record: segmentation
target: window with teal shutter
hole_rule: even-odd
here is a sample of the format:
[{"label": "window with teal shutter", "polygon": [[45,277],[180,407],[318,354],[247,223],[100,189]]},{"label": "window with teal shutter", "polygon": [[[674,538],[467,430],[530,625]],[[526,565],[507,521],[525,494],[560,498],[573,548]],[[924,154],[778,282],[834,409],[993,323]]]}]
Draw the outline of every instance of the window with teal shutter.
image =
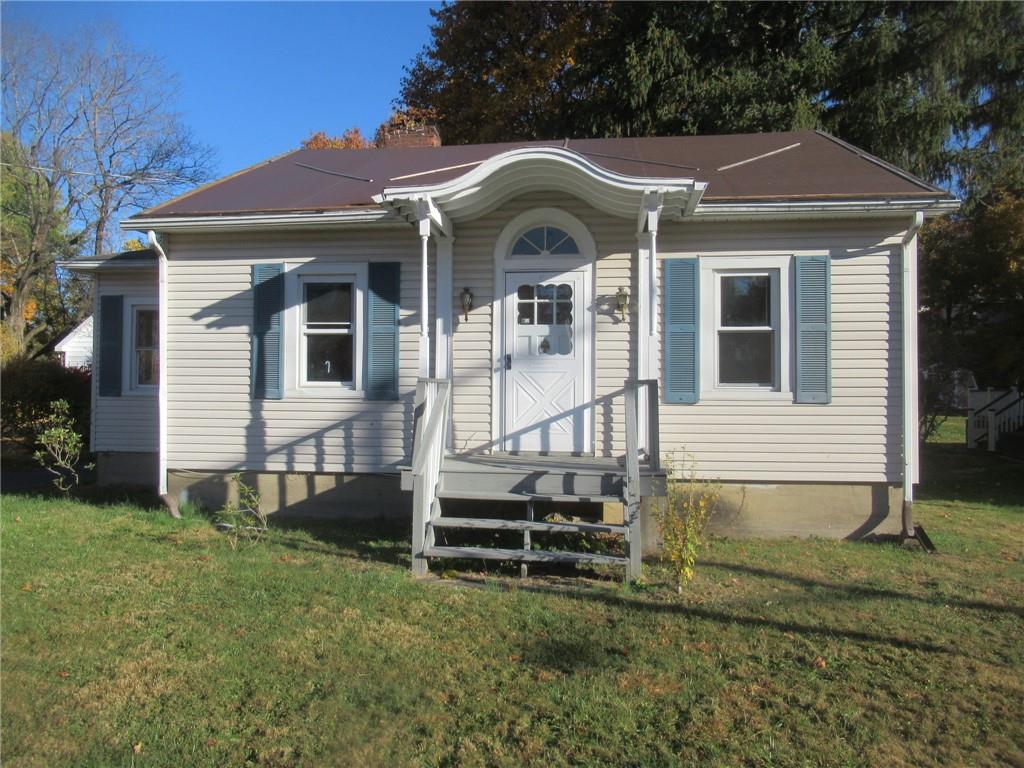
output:
[{"label": "window with teal shutter", "polygon": [[399,334],[400,263],[370,263],[368,273],[367,342],[367,370],[365,378],[365,395],[368,400],[398,399]]},{"label": "window with teal shutter", "polygon": [[796,362],[795,366],[796,386],[796,403],[829,403],[831,378],[830,369],[830,258],[826,256],[802,256],[795,259],[796,319],[795,325],[796,345]]},{"label": "window with teal shutter", "polygon": [[699,277],[698,259],[694,258],[665,260],[664,266],[663,323],[663,355],[665,402],[692,404],[699,400]]},{"label": "window with teal shutter", "polygon": [[103,396],[120,396],[122,391],[123,331],[124,297],[120,295],[104,295],[99,298],[99,316],[98,320],[99,346],[98,395]]},{"label": "window with teal shutter", "polygon": [[254,399],[283,399],[283,319],[285,299],[283,264],[261,264],[252,266],[253,302],[253,321],[251,341],[251,361],[252,391]]}]

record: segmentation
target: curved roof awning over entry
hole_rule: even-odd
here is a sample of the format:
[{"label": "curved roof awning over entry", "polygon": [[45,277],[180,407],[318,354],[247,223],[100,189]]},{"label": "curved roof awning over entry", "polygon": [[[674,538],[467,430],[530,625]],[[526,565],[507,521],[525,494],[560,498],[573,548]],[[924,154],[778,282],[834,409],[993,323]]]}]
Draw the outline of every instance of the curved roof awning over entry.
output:
[{"label": "curved roof awning over entry", "polygon": [[560,147],[530,147],[507,151],[484,160],[456,178],[441,183],[387,187],[373,200],[409,220],[422,219],[425,203],[431,204],[446,218],[456,222],[478,217],[494,209],[508,199],[531,192],[561,192],[578,197],[604,213],[622,218],[636,218],[647,206],[651,195],[658,195],[662,216],[681,218],[696,207],[707,184],[690,178],[659,178],[623,175],[599,166],[580,153]]}]

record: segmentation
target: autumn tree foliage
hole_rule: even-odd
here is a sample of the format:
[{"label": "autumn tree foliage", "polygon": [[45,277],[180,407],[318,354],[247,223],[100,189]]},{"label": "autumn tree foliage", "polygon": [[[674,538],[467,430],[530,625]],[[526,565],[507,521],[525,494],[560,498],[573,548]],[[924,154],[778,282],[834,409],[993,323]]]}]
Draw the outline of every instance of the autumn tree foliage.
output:
[{"label": "autumn tree foliage", "polygon": [[301,149],[365,149],[371,146],[362,134],[358,127],[352,127],[343,132],[340,136],[330,136],[324,131],[317,131],[301,142]]}]

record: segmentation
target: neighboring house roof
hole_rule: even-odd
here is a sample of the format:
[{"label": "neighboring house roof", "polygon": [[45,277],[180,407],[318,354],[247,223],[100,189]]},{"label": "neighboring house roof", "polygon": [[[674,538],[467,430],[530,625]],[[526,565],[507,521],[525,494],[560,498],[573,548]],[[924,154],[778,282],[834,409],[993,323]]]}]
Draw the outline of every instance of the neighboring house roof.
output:
[{"label": "neighboring house roof", "polygon": [[346,150],[297,150],[242,171],[150,209],[123,222],[130,226],[132,220],[233,214],[336,210],[377,205],[373,200],[388,188],[413,184],[435,185],[463,176],[488,159],[515,149],[555,147],[579,154],[591,163],[617,175],[654,180],[688,178],[708,184],[702,199],[707,202],[887,199],[953,200],[947,192],[820,131],[795,132],[703,136],[568,140],[413,148]]},{"label": "neighboring house roof", "polygon": [[90,315],[72,329],[64,334],[54,346],[54,351],[65,354],[64,364],[71,367],[79,367],[87,365],[91,362],[93,329],[93,316]]},{"label": "neighboring house roof", "polygon": [[60,263],[61,267],[75,271],[88,272],[99,270],[105,271],[127,269],[155,269],[157,265],[157,254],[152,248],[133,250],[81,257]]}]

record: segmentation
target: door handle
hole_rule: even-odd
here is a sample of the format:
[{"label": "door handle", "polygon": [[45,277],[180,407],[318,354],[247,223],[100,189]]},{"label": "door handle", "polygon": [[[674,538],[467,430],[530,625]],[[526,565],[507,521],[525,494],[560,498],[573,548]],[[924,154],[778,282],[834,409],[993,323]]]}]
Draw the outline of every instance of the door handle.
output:
[{"label": "door handle", "polygon": [[505,370],[512,370],[512,359],[511,354],[505,354]]}]

